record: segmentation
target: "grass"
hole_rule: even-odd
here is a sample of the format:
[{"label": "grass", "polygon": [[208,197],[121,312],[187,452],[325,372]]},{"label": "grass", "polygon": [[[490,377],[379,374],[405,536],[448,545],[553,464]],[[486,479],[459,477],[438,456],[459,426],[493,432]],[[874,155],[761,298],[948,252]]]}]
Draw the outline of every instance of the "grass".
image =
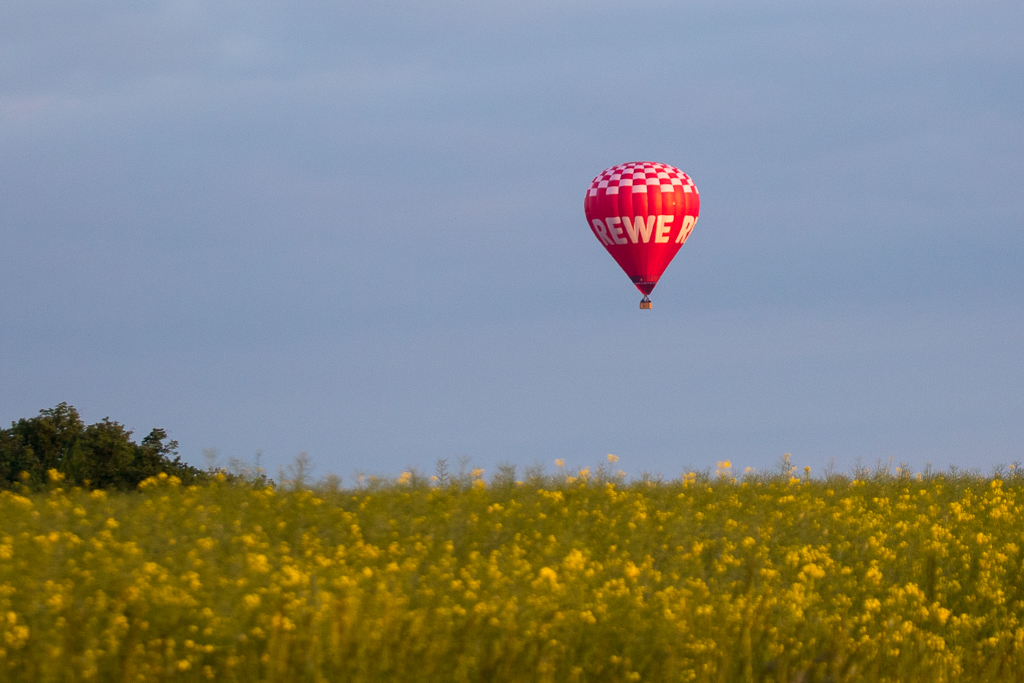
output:
[{"label": "grass", "polygon": [[1014,468],[988,476],[955,470],[914,475],[901,469],[810,478],[810,472],[736,475],[722,462],[719,470],[666,481],[648,477],[629,481],[602,468],[547,476],[532,468],[519,482],[509,467],[488,481],[481,471],[429,479],[411,471],[394,480],[369,479],[351,490],[332,482],[259,488],[221,482],[186,488],[170,478],[147,479],[136,493],[71,490],[55,479],[48,490],[0,492],[0,681],[80,681],[983,681],[1024,679],[1024,511],[1017,501],[1024,483]]}]

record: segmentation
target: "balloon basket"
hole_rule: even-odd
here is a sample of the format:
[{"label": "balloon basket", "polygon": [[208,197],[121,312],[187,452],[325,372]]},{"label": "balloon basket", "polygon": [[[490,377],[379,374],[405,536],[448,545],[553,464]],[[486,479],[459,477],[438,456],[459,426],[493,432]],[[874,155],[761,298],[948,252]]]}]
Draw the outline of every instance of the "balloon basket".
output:
[{"label": "balloon basket", "polygon": [[642,299],[639,305],[640,309],[645,310],[652,310],[652,302],[646,294]]}]

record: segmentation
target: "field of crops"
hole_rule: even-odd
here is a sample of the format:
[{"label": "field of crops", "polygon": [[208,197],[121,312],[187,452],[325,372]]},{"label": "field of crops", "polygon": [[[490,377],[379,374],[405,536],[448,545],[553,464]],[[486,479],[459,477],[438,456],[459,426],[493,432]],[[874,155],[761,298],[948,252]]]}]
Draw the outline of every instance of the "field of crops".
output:
[{"label": "field of crops", "polygon": [[484,477],[481,471],[433,480],[412,473],[347,489],[329,485],[259,488],[223,482],[188,488],[166,477],[147,480],[132,494],[68,489],[55,477],[48,490],[0,492],[0,680],[9,681],[675,681],[980,681],[1024,679],[1024,513],[1017,499],[1024,483],[1014,470],[993,474],[887,472],[813,478],[805,472],[736,475],[722,462],[718,471],[674,480],[627,480],[604,470]]}]

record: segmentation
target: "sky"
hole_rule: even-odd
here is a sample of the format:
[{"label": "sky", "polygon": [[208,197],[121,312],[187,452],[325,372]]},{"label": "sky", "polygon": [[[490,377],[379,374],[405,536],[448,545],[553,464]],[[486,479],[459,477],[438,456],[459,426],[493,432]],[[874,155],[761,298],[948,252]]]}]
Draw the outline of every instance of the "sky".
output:
[{"label": "sky", "polygon": [[[784,453],[817,472],[878,463],[990,468],[1024,458],[1024,9],[1020,2],[754,2],[461,1],[7,0],[0,5],[0,425],[67,401],[90,423],[108,416],[142,435],[159,426],[179,441],[182,459],[205,467],[204,453],[259,462],[272,473],[306,451],[317,475],[397,474],[410,465],[430,473],[438,459],[466,459],[491,473],[498,464],[596,466],[615,453],[623,471],[673,476],[728,460],[736,467],[773,468]],[[653,311],[638,310],[640,295],[590,232],[581,207],[590,180],[608,166],[638,160],[666,162],[688,173],[701,191],[701,219],[653,293]]]}]

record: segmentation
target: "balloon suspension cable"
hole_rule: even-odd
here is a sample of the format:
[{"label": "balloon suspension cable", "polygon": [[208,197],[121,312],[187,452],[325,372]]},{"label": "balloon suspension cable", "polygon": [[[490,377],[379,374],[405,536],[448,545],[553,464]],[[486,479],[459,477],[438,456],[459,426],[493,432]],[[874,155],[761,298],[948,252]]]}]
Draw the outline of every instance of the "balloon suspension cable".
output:
[{"label": "balloon suspension cable", "polygon": [[648,295],[644,295],[640,303],[639,307],[644,310],[648,310],[652,309],[652,303]]}]

